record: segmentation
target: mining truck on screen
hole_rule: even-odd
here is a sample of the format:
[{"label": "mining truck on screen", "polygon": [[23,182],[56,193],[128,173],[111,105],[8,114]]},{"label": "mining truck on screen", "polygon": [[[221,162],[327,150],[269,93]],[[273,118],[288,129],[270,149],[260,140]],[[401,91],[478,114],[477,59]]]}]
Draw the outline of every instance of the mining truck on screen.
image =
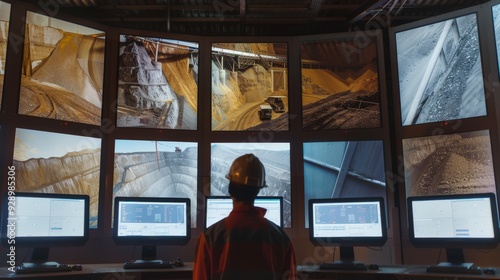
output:
[{"label": "mining truck on screen", "polygon": [[272,107],[274,112],[279,113],[285,112],[285,105],[283,101],[284,98],[286,98],[286,96],[270,96],[264,101],[267,102]]}]

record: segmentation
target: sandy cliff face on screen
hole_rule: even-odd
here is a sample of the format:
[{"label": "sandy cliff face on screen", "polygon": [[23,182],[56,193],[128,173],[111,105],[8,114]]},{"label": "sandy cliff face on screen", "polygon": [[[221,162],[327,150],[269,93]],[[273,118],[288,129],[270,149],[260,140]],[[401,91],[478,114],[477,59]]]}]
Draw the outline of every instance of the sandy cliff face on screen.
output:
[{"label": "sandy cliff face on screen", "polygon": [[191,217],[192,221],[196,221],[196,215],[198,183],[197,147],[182,149],[170,152],[150,152],[120,153],[115,155],[114,169],[113,196],[146,197],[188,197],[191,201]]},{"label": "sandy cliff face on screen", "polygon": [[104,39],[97,34],[93,35],[85,35],[68,32],[49,27],[28,25],[24,49],[23,70],[20,93],[19,113],[27,115],[100,125],[102,97],[102,87],[104,68]]},{"label": "sandy cliff face on screen", "polygon": [[91,221],[97,222],[98,198],[99,193],[100,163],[100,149],[98,150],[85,150],[77,152],[69,153],[62,157],[40,158],[33,158],[23,161],[14,160],[14,165],[16,168],[16,190],[22,192],[62,193],[65,194],[89,194],[91,203],[90,209]]},{"label": "sandy cliff face on screen", "polygon": [[157,153],[149,152],[125,153],[115,155],[114,183],[113,192],[116,196],[170,196],[174,197],[179,196],[187,197],[196,200],[197,186],[197,148],[188,148],[183,151],[173,152],[161,152]]},{"label": "sandy cliff face on screen", "polygon": [[[115,155],[113,193],[117,196],[155,196],[188,197],[196,202],[197,184],[197,148],[188,148],[183,151],[154,153],[144,152],[119,154]],[[100,187],[100,150],[84,150],[82,151],[69,153],[61,157],[41,158],[33,158],[23,161],[14,160],[17,172],[16,173],[17,191],[72,194],[89,194],[91,198],[91,221],[97,222],[98,196]]]}]

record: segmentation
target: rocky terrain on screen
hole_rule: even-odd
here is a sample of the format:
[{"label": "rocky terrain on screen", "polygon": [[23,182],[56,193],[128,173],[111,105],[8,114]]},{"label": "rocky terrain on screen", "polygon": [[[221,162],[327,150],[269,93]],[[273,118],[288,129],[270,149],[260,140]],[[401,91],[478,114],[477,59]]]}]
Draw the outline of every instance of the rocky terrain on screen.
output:
[{"label": "rocky terrain on screen", "polygon": [[442,135],[438,137],[429,137],[421,139],[412,139],[411,143],[405,147],[405,167],[407,195],[412,196],[427,195],[473,193],[484,192],[495,192],[495,183],[490,142],[490,137],[486,135],[476,135],[468,136],[456,134],[457,135]]}]

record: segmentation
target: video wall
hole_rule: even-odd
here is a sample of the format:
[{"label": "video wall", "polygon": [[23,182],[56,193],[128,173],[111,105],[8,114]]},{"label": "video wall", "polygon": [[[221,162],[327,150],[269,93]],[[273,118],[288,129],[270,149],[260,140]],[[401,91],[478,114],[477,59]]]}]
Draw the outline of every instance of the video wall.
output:
[{"label": "video wall", "polygon": [[[498,114],[497,101],[499,77],[499,35],[500,21],[498,0],[490,3],[395,27],[390,30],[389,35],[394,95],[396,145],[399,175],[399,201],[403,227],[401,240],[410,240],[413,245],[412,228],[408,228],[411,211],[407,202],[422,199],[428,196],[457,195],[467,195],[491,193],[495,196],[495,204],[498,204],[498,197],[499,161],[494,155],[498,153],[500,140],[496,114]],[[423,242],[416,247],[447,248],[447,244]],[[409,243],[408,249],[402,253],[404,258],[411,259],[415,253]],[[453,228],[458,231],[464,227],[465,223]],[[470,243],[463,242],[462,247],[470,248]]]},{"label": "video wall", "polygon": [[[495,48],[499,45],[497,29],[499,25],[498,5],[485,5],[393,28],[390,35],[392,51],[392,58],[395,94],[395,100],[399,105],[401,125],[399,130],[401,155],[405,190],[405,197],[431,195],[491,192],[496,193],[496,176],[494,152],[498,147],[498,130],[495,118],[495,108],[490,105],[494,103],[495,88],[490,85],[498,81],[498,57],[488,57],[488,48]],[[494,30],[487,29],[488,25],[479,23],[489,20],[493,21]]]},{"label": "video wall", "polygon": [[[61,19],[26,10],[25,29],[22,52],[11,56],[8,42],[9,4],[0,2],[0,79],[7,71],[5,59],[13,59],[20,69],[18,81],[2,81],[4,96],[0,116],[1,138],[6,147],[4,165],[15,165],[19,191],[88,194],[91,198],[91,228],[109,227],[102,223],[112,212],[112,198],[122,196],[186,197],[191,199],[192,228],[200,226],[200,197],[208,195],[227,195],[227,173],[233,160],[244,153],[255,153],[266,166],[268,187],[259,195],[284,197],[284,228],[307,228],[306,218],[293,225],[293,215],[307,217],[307,200],[314,198],[359,197],[383,197],[389,206],[409,196],[482,192],[496,192],[499,169],[494,155],[500,149],[494,97],[500,91],[486,82],[498,83],[499,60],[485,50],[494,46],[500,53],[500,5],[488,5],[449,14],[390,29],[391,78],[386,77],[382,32],[366,31],[287,38],[209,38],[134,30],[115,30],[78,20]],[[485,28],[484,20],[491,20],[495,30]],[[392,91],[387,93],[387,80],[393,80]],[[16,3],[13,8],[24,9],[23,5]],[[119,40],[110,44],[110,37]]]}]

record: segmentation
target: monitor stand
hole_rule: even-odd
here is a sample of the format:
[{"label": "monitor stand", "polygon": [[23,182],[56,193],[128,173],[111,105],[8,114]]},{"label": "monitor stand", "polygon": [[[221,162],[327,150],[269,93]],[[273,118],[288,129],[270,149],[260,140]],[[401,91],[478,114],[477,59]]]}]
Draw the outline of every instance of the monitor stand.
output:
[{"label": "monitor stand", "polygon": [[148,260],[148,261],[157,259],[156,258],[156,246],[153,245],[149,246],[143,246],[142,248],[141,259],[144,260]]},{"label": "monitor stand", "polygon": [[465,262],[463,251],[461,248],[447,248],[446,250],[447,258],[447,262],[442,262],[438,264],[437,265],[437,266],[448,267],[458,267],[469,268],[473,267],[473,263],[469,262]]},{"label": "monitor stand", "polygon": [[436,265],[432,265],[427,267],[426,271],[433,273],[448,273],[471,274],[481,274],[482,270],[478,267],[474,266],[473,263],[465,262],[462,248],[446,248],[447,258],[447,262],[442,262]]},{"label": "monitor stand", "polygon": [[29,267],[38,266],[49,266],[58,265],[59,263],[52,261],[46,261],[48,260],[49,252],[49,248],[45,247],[37,247],[39,248],[34,248],[33,251],[31,258],[31,262],[28,262],[22,263],[21,267],[22,266],[31,266]]},{"label": "monitor stand", "polygon": [[141,259],[139,259],[132,262],[134,262],[138,264],[152,263],[151,264],[163,262],[161,260],[157,259],[156,258],[156,246],[152,245],[148,246],[142,246]]},{"label": "monitor stand", "polygon": [[169,268],[173,267],[173,264],[156,258],[156,246],[151,245],[149,246],[143,246],[142,248],[141,259],[125,263],[123,267],[126,269],[141,268]]},{"label": "monitor stand", "polygon": [[340,260],[338,261],[328,262],[320,264],[320,269],[328,269],[349,270],[367,270],[367,266],[362,263],[355,260],[354,255],[354,250],[352,246],[340,246]]},{"label": "monitor stand", "polygon": [[16,273],[22,274],[23,273],[49,272],[58,271],[68,271],[72,270],[71,266],[64,264],[60,264],[54,261],[48,261],[49,249],[48,247],[38,247],[33,249],[32,257],[31,258],[31,262],[26,262],[22,264],[16,268]]}]

